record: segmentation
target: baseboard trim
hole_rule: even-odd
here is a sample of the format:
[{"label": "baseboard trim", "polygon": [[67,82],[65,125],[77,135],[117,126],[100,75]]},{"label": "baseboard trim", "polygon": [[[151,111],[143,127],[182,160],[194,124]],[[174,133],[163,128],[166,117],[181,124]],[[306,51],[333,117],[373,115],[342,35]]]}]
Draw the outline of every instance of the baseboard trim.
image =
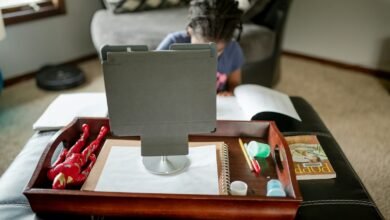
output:
[{"label": "baseboard trim", "polygon": [[[19,76],[4,80],[4,86],[5,88],[30,79],[34,78],[38,71],[37,69],[37,71],[33,71],[31,72],[25,73]],[[82,62],[97,58],[98,57],[97,53],[93,53],[93,54],[86,55],[69,61],[57,64],[55,65],[76,65]]]},{"label": "baseboard trim", "polygon": [[351,70],[362,73],[371,75],[381,79],[390,80],[390,72],[381,70],[373,69],[368,68],[360,66],[348,64],[341,62],[330,60],[323,58],[314,57],[309,55],[306,55],[294,52],[285,50],[282,51],[283,55],[293,57],[299,58],[316,62],[327,65],[329,65],[345,69]]},{"label": "baseboard trim", "polygon": [[[390,80],[390,72],[381,70],[372,69],[364,67],[353,65],[327,59],[315,57],[294,52],[285,50],[283,50],[283,55],[293,57],[299,58],[316,62],[341,68],[355,71],[371,75],[381,79]],[[4,80],[4,87],[8,87],[27,80],[34,78],[38,71],[34,71],[32,72],[26,73],[19,76]],[[57,65],[75,65],[82,62],[97,58],[99,56],[95,53],[87,55],[62,63]]]}]

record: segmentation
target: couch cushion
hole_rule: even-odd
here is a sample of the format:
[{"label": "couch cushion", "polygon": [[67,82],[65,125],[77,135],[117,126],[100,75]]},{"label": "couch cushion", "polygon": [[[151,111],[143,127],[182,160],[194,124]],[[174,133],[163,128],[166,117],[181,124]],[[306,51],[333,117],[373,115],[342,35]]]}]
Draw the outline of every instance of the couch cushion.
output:
[{"label": "couch cushion", "polygon": [[92,38],[94,45],[99,52],[102,46],[107,44],[114,45],[147,45],[151,50],[155,49],[165,36],[169,33],[180,30],[184,30],[187,24],[186,22],[187,8],[182,8],[178,9],[168,9],[148,11],[140,13],[130,13],[117,15],[113,14],[106,10],[100,10],[96,12],[93,18],[91,26]]},{"label": "couch cushion", "polygon": [[[103,45],[109,44],[112,45],[147,45],[150,50],[154,50],[167,34],[176,31],[185,30],[188,21],[187,19],[188,9],[184,7],[139,12],[135,13],[117,14],[113,14],[106,10],[100,10],[95,13],[91,25],[91,33],[93,42],[98,52]],[[240,44],[243,50],[246,61],[251,62],[261,60],[270,56],[273,50],[274,44],[274,36],[273,32],[266,28],[253,24],[244,24],[243,31],[241,38]]]},{"label": "couch cushion", "polygon": [[50,140],[55,133],[53,132],[45,132],[40,134],[36,133],[27,143],[23,149],[18,155],[13,162],[0,179],[0,207],[4,204],[16,204],[21,206],[29,204],[26,197],[24,197],[22,193],[24,189],[31,177],[34,171],[39,159],[47,145]]},{"label": "couch cushion", "polygon": [[241,35],[240,44],[244,54],[245,60],[247,63],[251,63],[263,60],[271,56],[275,45],[275,37],[274,32],[263,26],[256,25],[256,24],[247,23],[243,25],[243,31]]}]

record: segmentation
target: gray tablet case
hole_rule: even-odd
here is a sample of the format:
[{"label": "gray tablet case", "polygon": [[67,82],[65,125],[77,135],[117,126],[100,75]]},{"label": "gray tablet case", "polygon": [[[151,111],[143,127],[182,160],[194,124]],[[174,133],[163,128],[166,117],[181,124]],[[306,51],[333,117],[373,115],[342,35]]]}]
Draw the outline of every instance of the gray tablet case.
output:
[{"label": "gray tablet case", "polygon": [[102,51],[102,60],[111,131],[117,136],[141,136],[142,156],[155,156],[184,155],[188,154],[188,134],[207,133],[214,131],[216,127],[216,82],[217,52],[214,44],[176,44],[171,46],[170,50],[162,51],[148,51],[147,46],[103,46]]}]

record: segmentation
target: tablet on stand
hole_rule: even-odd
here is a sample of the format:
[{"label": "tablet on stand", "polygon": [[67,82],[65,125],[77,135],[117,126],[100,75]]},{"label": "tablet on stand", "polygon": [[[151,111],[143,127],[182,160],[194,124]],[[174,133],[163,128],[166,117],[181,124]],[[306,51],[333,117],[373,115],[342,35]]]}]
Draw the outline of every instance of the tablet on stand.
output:
[{"label": "tablet on stand", "polygon": [[190,165],[186,156],[188,152],[188,134],[212,133],[216,128],[216,80],[217,54],[215,44],[173,44],[169,50],[163,51],[149,51],[146,46],[103,46],[102,51],[102,60],[111,132],[118,136],[141,136],[141,154],[145,168],[153,174],[171,174],[181,171]]}]

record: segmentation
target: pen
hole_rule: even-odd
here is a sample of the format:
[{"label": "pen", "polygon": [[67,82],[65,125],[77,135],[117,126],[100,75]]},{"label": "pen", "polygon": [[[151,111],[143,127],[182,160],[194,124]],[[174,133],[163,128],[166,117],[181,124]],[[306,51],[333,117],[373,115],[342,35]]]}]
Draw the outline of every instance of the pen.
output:
[{"label": "pen", "polygon": [[260,173],[261,169],[261,168],[257,160],[253,158],[251,161],[252,161],[252,164],[254,169],[257,174]]},{"label": "pen", "polygon": [[239,140],[239,144],[246,160],[249,167],[252,172],[254,169],[252,165],[251,161],[249,157],[241,139],[240,137]]},{"label": "pen", "polygon": [[261,167],[258,162],[255,158],[255,157],[250,154],[248,150],[248,147],[246,143],[242,144],[244,145],[244,148],[247,154],[248,155],[251,162],[253,168],[255,172],[255,173],[259,174],[261,171]]}]

